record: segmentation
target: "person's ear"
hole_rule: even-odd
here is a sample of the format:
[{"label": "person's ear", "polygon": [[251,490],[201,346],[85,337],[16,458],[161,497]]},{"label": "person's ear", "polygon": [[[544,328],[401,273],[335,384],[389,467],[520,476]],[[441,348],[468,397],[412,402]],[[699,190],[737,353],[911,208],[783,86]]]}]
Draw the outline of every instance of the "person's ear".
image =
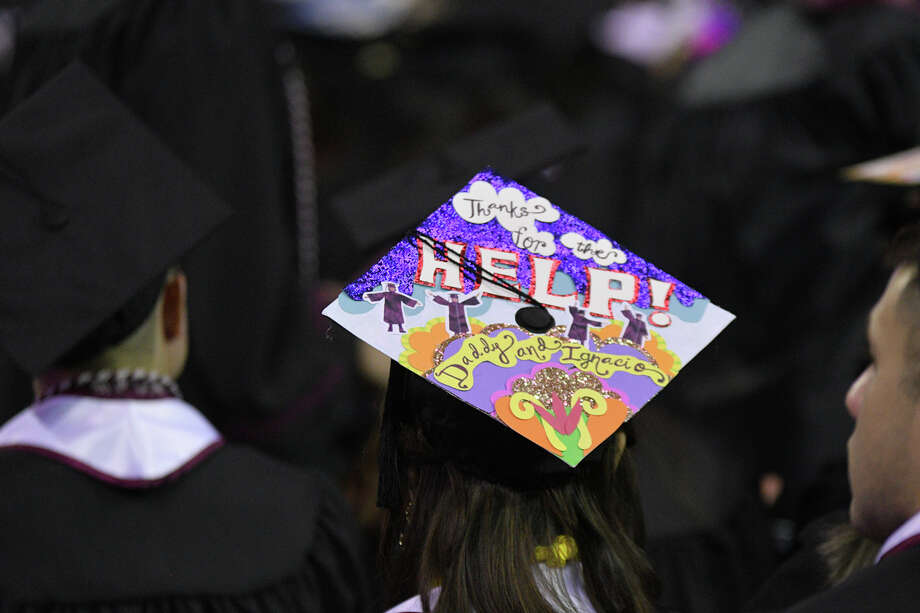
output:
[{"label": "person's ear", "polygon": [[164,335],[167,341],[175,340],[182,332],[186,302],[187,280],[184,274],[180,271],[170,273],[164,286],[163,297],[162,320]]}]

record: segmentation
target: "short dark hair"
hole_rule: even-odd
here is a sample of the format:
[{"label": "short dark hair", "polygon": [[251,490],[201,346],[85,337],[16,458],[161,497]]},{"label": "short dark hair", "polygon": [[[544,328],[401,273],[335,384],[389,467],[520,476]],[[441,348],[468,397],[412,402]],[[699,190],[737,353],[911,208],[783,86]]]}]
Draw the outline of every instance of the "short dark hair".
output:
[{"label": "short dark hair", "polygon": [[80,367],[98,356],[107,349],[117,345],[126,339],[145,322],[156,305],[168,275],[164,272],[148,283],[115,313],[104,321],[52,364],[52,368],[71,369]]},{"label": "short dark hair", "polygon": [[889,246],[886,256],[886,263],[893,268],[903,265],[916,265],[920,270],[920,223],[915,223],[902,227],[896,234]]},{"label": "short dark hair", "polygon": [[909,332],[906,343],[906,359],[909,366],[903,380],[904,388],[912,397],[920,397],[920,222],[901,228],[896,234],[889,247],[886,257],[886,263],[892,268],[904,266],[912,266],[918,271],[899,299],[898,309],[904,315],[909,327]]}]

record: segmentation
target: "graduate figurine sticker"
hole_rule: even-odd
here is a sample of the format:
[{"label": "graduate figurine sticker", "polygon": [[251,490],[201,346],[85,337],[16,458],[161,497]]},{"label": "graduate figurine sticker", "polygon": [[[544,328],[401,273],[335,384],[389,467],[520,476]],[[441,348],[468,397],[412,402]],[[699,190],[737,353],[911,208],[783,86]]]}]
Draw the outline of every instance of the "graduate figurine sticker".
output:
[{"label": "graduate figurine sticker", "polygon": [[629,420],[735,317],[700,294],[527,188],[487,170],[477,175],[327,306],[323,313],[409,370],[497,420],[573,466]]},{"label": "graduate figurine sticker", "polygon": [[365,292],[362,296],[364,300],[371,302],[378,302],[382,301],[384,305],[383,312],[383,323],[387,325],[387,332],[393,332],[393,326],[397,324],[399,333],[405,334],[403,327],[405,320],[403,309],[404,304],[413,307],[417,305],[418,301],[408,296],[397,291],[397,284],[392,282],[384,282],[385,291],[375,292]]}]

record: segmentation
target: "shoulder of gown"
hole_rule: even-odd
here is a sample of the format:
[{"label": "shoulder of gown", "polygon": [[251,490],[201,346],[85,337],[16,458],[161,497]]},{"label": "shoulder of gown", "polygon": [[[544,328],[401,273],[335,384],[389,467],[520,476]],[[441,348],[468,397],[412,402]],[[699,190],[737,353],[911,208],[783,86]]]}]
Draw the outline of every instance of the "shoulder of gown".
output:
[{"label": "shoulder of gown", "polygon": [[326,477],[279,462],[248,448],[228,445],[174,482],[148,490],[131,490],[108,485],[51,459],[24,451],[0,450],[0,548],[0,609],[22,611],[124,612],[131,611],[368,611],[370,600],[357,534],[342,498]]}]

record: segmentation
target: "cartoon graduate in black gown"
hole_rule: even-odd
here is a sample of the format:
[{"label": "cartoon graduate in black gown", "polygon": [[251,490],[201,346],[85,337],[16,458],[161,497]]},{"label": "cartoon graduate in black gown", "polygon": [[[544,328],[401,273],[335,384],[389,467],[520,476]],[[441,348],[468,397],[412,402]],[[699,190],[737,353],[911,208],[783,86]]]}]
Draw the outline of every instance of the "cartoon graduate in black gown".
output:
[{"label": "cartoon graduate in black gown", "polygon": [[627,307],[621,312],[629,322],[621,336],[622,339],[633,342],[640,347],[648,335],[646,324],[639,313],[632,313]]},{"label": "cartoon graduate in black gown", "polygon": [[466,314],[466,308],[470,306],[475,306],[481,304],[478,295],[474,294],[461,300],[459,293],[450,293],[448,299],[441,295],[430,292],[427,292],[434,302],[448,307],[448,329],[453,334],[467,334],[470,330]]},{"label": "cartoon graduate in black gown", "polygon": [[371,302],[377,302],[382,300],[384,303],[383,320],[388,326],[388,332],[393,332],[393,326],[397,325],[400,333],[405,333],[403,327],[405,320],[403,309],[403,305],[407,305],[411,308],[417,305],[418,301],[410,296],[401,293],[397,291],[397,284],[390,282],[384,283],[385,291],[375,292],[368,292],[362,295],[363,300]]},{"label": "cartoon graduate in black gown", "polygon": [[602,322],[586,317],[584,310],[574,306],[570,306],[569,311],[572,316],[572,322],[567,333],[568,338],[577,341],[582,344],[586,344],[588,327],[590,326],[594,327],[602,325]]}]

